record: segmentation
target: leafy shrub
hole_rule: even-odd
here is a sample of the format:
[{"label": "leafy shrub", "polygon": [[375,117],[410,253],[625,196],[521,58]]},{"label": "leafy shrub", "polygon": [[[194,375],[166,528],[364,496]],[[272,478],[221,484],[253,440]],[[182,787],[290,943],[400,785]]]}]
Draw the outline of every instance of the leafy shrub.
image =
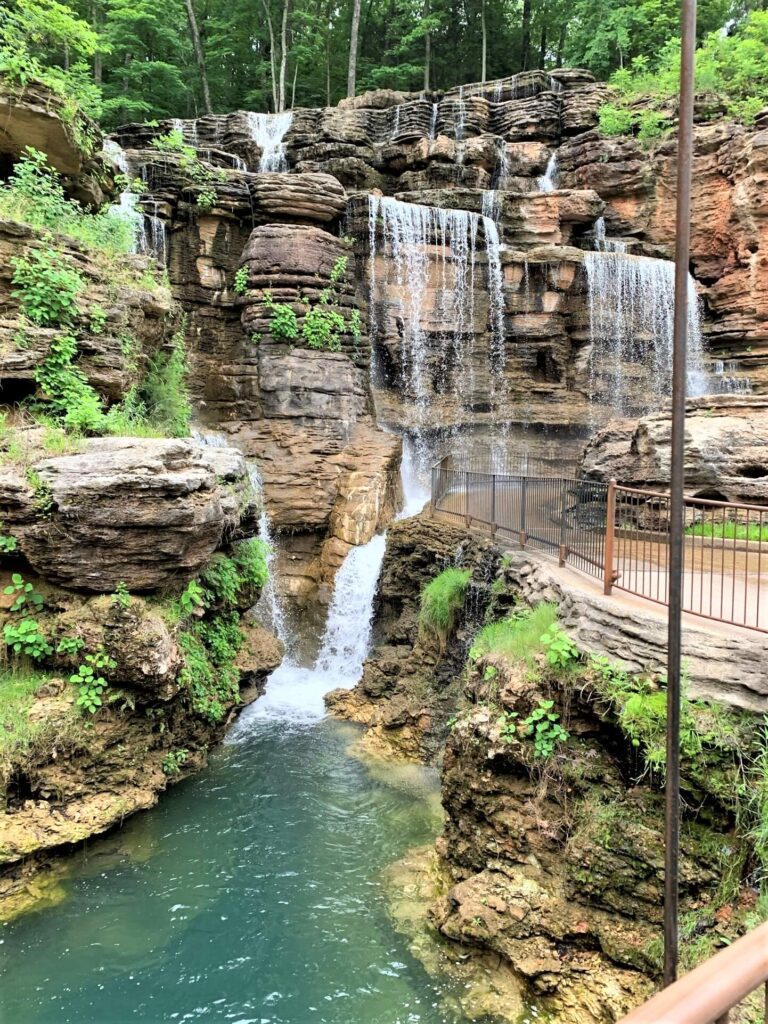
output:
[{"label": "leafy shrub", "polygon": [[290,305],[283,303],[274,303],[271,292],[266,292],[264,296],[264,307],[271,314],[270,325],[270,332],[274,338],[289,342],[295,341],[299,335],[299,326],[296,314]]},{"label": "leafy shrub", "polygon": [[31,618],[25,618],[17,623],[8,622],[4,627],[4,638],[6,645],[12,649],[15,654],[20,654],[38,660],[53,653],[53,649],[48,643],[37,622]]},{"label": "leafy shrub", "polygon": [[162,771],[168,776],[179,774],[183,765],[185,764],[189,756],[189,751],[185,748],[179,748],[179,749],[167,752],[161,763]]},{"label": "leafy shrub", "polygon": [[548,664],[555,668],[566,669],[572,666],[580,657],[577,646],[563,630],[553,623],[540,639],[546,651],[546,657]]},{"label": "leafy shrub", "polygon": [[15,552],[18,547],[18,542],[16,538],[11,535],[0,534],[0,554],[9,554]]},{"label": "leafy shrub", "polygon": [[15,612],[32,607],[39,610],[44,604],[43,598],[34,588],[33,584],[26,582],[19,573],[13,573],[11,577],[11,583],[4,588],[4,595],[16,595],[9,611]]},{"label": "leafy shrub", "polygon": [[7,182],[0,184],[0,216],[39,228],[68,235],[92,249],[112,254],[132,251],[134,227],[130,219],[116,210],[97,213],[86,213],[76,201],[67,198],[58,172],[48,164],[46,155],[31,147],[26,147],[21,158],[16,164]]},{"label": "leafy shrub", "polygon": [[426,635],[436,637],[442,646],[454,627],[459,612],[463,606],[472,571],[451,567],[444,570],[423,588],[420,601],[419,627]]},{"label": "leafy shrub", "polygon": [[180,619],[189,617],[205,607],[205,602],[204,591],[197,580],[191,580],[178,599],[179,615]]},{"label": "leafy shrub", "polygon": [[199,209],[204,212],[209,212],[215,205],[218,199],[218,194],[216,189],[209,185],[204,185],[198,191],[196,197],[196,204]]},{"label": "leafy shrub", "polygon": [[131,606],[132,600],[129,591],[124,581],[119,581],[111,599],[112,604],[120,609],[125,610]]},{"label": "leafy shrub", "polygon": [[[213,723],[220,722],[225,713],[226,705],[238,697],[238,674],[231,663],[221,662],[215,664],[200,633],[198,624],[194,629],[182,631],[179,636],[179,644],[184,657],[184,664],[179,677],[181,684],[188,690],[193,711]],[[226,626],[224,632],[224,639],[219,645],[219,655],[223,652],[226,641]],[[232,644],[226,644],[228,650]]]},{"label": "leafy shrub", "polygon": [[78,687],[78,696],[75,704],[83,710],[93,714],[103,705],[102,695],[109,685],[108,680],[101,673],[105,671],[109,672],[117,667],[117,663],[106,654],[102,648],[94,653],[87,654],[84,662],[79,665],[76,673],[70,675],[70,681]]},{"label": "leafy shrub", "polygon": [[266,585],[269,572],[267,559],[269,552],[269,546],[259,538],[251,538],[235,544],[233,548],[233,556],[240,573],[240,588],[261,589]]},{"label": "leafy shrub", "polygon": [[635,117],[632,111],[608,102],[600,108],[598,116],[598,129],[603,136],[613,136],[629,134],[635,125]]},{"label": "leafy shrub", "polygon": [[222,604],[226,606],[236,606],[239,598],[242,583],[240,571],[233,558],[221,552],[217,552],[212,557],[200,576],[205,592],[206,599],[209,604]]},{"label": "leafy shrub", "polygon": [[81,637],[75,636],[63,636],[59,641],[56,648],[56,654],[73,655],[78,653],[85,646],[85,642]]},{"label": "leafy shrub", "polygon": [[138,418],[143,419],[166,435],[173,437],[189,437],[192,409],[187,387],[188,368],[183,329],[174,334],[170,348],[159,352],[151,359],[145,376],[137,391],[136,400],[139,407]]},{"label": "leafy shrub", "polygon": [[59,326],[72,322],[77,312],[76,298],[85,288],[85,280],[77,271],[61,263],[60,257],[52,248],[30,251],[26,256],[12,258],[10,262],[14,271],[11,282],[18,287],[12,294],[19,299],[22,313],[39,326]]},{"label": "leafy shrub", "polygon": [[537,706],[521,724],[526,730],[528,735],[532,737],[534,745],[534,757],[538,759],[547,759],[552,756],[557,745],[562,742],[566,742],[569,738],[568,732],[561,726],[559,713],[554,712],[554,700],[540,700]]},{"label": "leafy shrub", "polygon": [[247,266],[240,266],[235,274],[233,288],[236,294],[241,295],[245,295],[247,291],[249,274]]}]

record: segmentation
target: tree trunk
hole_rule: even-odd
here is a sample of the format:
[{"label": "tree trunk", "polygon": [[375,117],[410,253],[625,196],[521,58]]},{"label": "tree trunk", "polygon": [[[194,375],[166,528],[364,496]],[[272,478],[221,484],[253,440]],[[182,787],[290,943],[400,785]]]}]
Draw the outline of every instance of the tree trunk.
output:
[{"label": "tree trunk", "polygon": [[353,6],[348,67],[347,97],[354,97],[356,90],[356,71],[358,51],[358,40],[361,4],[361,0],[353,0]]},{"label": "tree trunk", "polygon": [[270,44],[270,65],[273,106],[273,110],[277,111],[278,107],[278,99],[276,69],[276,49],[275,36],[270,11],[266,0],[262,0],[262,5],[264,9],[268,28]]},{"label": "tree trunk", "polygon": [[200,75],[203,94],[203,101],[206,114],[213,114],[208,83],[204,55],[194,11],[192,0],[185,0],[190,31],[195,52],[196,60]]},{"label": "tree trunk", "polygon": [[541,30],[539,56],[539,68],[544,69],[546,60],[547,40],[547,33],[546,24],[543,24]]},{"label": "tree trunk", "polygon": [[[103,26],[103,13],[100,9],[98,3],[92,2],[90,8],[91,22],[91,26],[96,33],[100,36]],[[102,85],[103,75],[103,57],[101,51],[97,48],[93,56],[93,72],[94,82],[98,85]]]},{"label": "tree trunk", "polygon": [[[425,34],[424,69],[424,91],[428,92],[430,89],[431,39],[431,34],[428,29]],[[429,0],[425,0],[424,17],[428,18],[430,14],[430,4]]]},{"label": "tree trunk", "polygon": [[531,0],[523,0],[522,27],[521,58],[521,70],[527,70],[529,63],[531,15]]},{"label": "tree trunk", "polygon": [[298,67],[298,60],[295,66],[293,79],[292,86],[291,109],[295,109],[295,102],[296,90]]},{"label": "tree trunk", "polygon": [[564,21],[560,30],[557,48],[556,59],[556,66],[561,68],[562,64],[567,31],[567,22]]},{"label": "tree trunk", "polygon": [[287,56],[288,46],[287,42],[288,30],[288,21],[290,5],[290,0],[284,0],[282,19],[281,36],[281,52],[280,65],[279,88],[279,103],[278,110],[281,111],[285,110],[285,84],[287,65]]},{"label": "tree trunk", "polygon": [[486,0],[481,0],[481,25],[482,45],[481,68],[481,82],[485,83],[487,76],[487,34],[486,11]]}]

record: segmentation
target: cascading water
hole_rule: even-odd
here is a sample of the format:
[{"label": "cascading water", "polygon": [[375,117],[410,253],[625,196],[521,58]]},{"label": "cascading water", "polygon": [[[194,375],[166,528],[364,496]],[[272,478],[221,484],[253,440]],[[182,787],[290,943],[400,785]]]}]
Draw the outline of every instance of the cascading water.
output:
[{"label": "cascading water", "polygon": [[[498,394],[504,378],[504,305],[500,239],[495,222],[489,217],[460,210],[452,210],[407,203],[386,197],[369,196],[369,279],[371,299],[371,336],[376,337],[376,261],[379,236],[393,272],[395,297],[401,323],[401,361],[404,395],[411,402],[417,458],[421,472],[425,469],[430,455],[422,431],[435,424],[430,408],[436,385],[441,394],[450,393],[457,409],[473,401],[476,388],[475,315],[476,258],[481,227],[485,243],[491,332],[488,369],[493,388]],[[443,333],[437,351],[430,350],[424,325],[429,316],[425,299],[430,289],[436,293],[441,320],[452,327]]]},{"label": "cascading water", "polygon": [[[133,234],[131,252],[142,253],[147,252],[147,242],[145,230],[144,214],[138,205],[139,196],[128,188],[121,192],[118,202],[111,205],[108,210],[109,214],[123,219],[131,225]],[[126,179],[130,179],[130,164],[125,150],[114,140],[109,139],[104,142],[104,153],[107,158]]]},{"label": "cascading water", "polygon": [[333,688],[352,688],[359,680],[369,645],[374,599],[386,544],[385,535],[377,535],[365,545],[352,548],[337,573],[333,597],[329,609],[326,627],[315,664],[310,668],[298,665],[289,652],[280,666],[269,678],[265,695],[243,713],[228,737],[228,742],[236,742],[251,731],[254,723],[279,721],[289,726],[310,726],[325,716],[324,695]]},{"label": "cascading water", "polygon": [[248,112],[247,117],[247,123],[252,140],[262,150],[259,165],[259,172],[286,172],[289,168],[284,143],[284,137],[291,128],[293,120],[293,111],[288,111],[272,114]]},{"label": "cascading water", "polygon": [[434,141],[437,135],[438,109],[438,104],[433,102],[432,107],[429,140]]},{"label": "cascading water", "polygon": [[593,232],[593,237],[596,251],[605,252],[625,253],[627,248],[626,242],[616,239],[610,239],[606,237],[606,225],[603,217],[599,217],[595,222]]},{"label": "cascading water", "polygon": [[548,193],[554,191],[556,187],[557,171],[557,158],[556,151],[553,151],[548,161],[544,174],[537,179],[537,187],[540,192]]},{"label": "cascading water", "polygon": [[[586,252],[584,262],[588,285],[588,301],[592,347],[590,358],[590,391],[593,396],[597,389],[598,378],[604,381],[603,391],[618,413],[627,413],[643,399],[646,408],[651,408],[658,399],[671,393],[671,378],[674,308],[674,286],[675,264],[671,261],[611,252]],[[709,388],[709,376],[705,371],[698,299],[693,278],[688,276],[688,359],[687,392],[689,397],[706,393]],[[638,367],[641,374],[647,374],[647,382],[637,384],[633,395],[626,379],[627,368]]]},{"label": "cascading water", "polygon": [[711,369],[713,377],[713,391],[720,394],[750,394],[752,390],[752,379],[748,376],[738,376],[739,368],[738,363],[734,360],[714,360]]}]

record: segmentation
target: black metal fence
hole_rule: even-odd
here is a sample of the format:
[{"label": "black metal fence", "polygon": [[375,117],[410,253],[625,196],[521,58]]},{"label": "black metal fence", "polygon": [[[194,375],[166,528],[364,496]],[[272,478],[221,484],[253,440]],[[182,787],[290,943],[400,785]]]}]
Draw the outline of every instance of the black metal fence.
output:
[{"label": "black metal fence", "polygon": [[608,485],[552,474],[552,467],[540,460],[517,460],[506,463],[504,473],[457,468],[451,459],[444,459],[432,469],[432,508],[470,528],[481,529],[502,540],[557,555],[561,565],[569,562],[592,575],[603,578]]}]

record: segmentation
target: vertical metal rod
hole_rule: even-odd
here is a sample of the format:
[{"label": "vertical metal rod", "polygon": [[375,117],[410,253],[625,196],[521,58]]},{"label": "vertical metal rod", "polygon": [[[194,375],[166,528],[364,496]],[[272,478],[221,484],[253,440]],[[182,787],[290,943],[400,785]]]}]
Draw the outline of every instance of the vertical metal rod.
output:
[{"label": "vertical metal rod", "polygon": [[667,768],[665,821],[664,952],[664,984],[668,985],[676,981],[678,957],[678,883],[680,795],[680,760],[679,747],[680,719],[683,540],[684,438],[685,423],[688,267],[690,252],[690,218],[693,141],[694,85],[696,32],[696,0],[682,0],[682,36],[678,135],[675,270],[675,300],[673,346],[671,466],[670,493],[670,586],[668,624],[667,703]]},{"label": "vertical metal rod", "polygon": [[615,522],[616,488],[616,479],[611,479],[608,484],[606,510],[606,528],[604,550],[604,594],[611,595],[614,576],[614,544]]}]

